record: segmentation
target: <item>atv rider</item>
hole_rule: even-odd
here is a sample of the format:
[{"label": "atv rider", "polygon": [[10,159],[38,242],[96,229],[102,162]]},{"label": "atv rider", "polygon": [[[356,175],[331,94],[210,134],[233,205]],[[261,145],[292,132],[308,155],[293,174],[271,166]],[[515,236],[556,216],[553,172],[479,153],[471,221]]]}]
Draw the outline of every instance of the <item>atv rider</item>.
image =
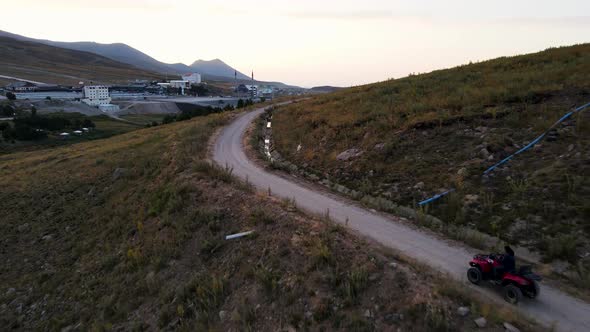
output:
[{"label": "atv rider", "polygon": [[498,266],[494,268],[494,275],[497,280],[501,279],[506,272],[514,272],[516,268],[515,263],[515,252],[509,246],[505,246],[505,253],[501,259],[502,265]]}]

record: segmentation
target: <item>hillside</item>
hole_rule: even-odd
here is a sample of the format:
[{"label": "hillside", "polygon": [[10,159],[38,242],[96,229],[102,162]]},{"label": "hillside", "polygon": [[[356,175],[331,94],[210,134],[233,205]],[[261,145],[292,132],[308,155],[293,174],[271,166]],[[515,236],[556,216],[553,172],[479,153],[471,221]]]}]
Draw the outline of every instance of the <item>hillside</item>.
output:
[{"label": "hillside", "polygon": [[4,75],[50,83],[77,85],[79,81],[101,83],[111,83],[120,82],[125,83],[129,80],[140,79],[154,80],[163,78],[161,75],[136,68],[127,64],[121,63],[93,53],[79,51],[62,48],[4,37],[0,37],[0,73]]},{"label": "hillside", "polygon": [[328,86],[318,86],[316,87],[312,87],[310,90],[309,88],[310,92],[315,93],[330,93],[338,91],[344,89],[340,87]]},{"label": "hillside", "polygon": [[486,169],[518,150],[546,130],[572,108],[590,102],[590,81],[585,74],[590,71],[590,43],[568,47],[551,49],[533,54],[501,58],[364,86],[346,89],[281,108],[273,117],[273,139],[278,153],[315,178],[328,179],[338,191],[349,193],[366,203],[376,197],[416,209],[418,202],[451,189],[457,190],[452,194],[421,209],[423,213],[433,214],[443,220],[443,233],[450,225],[477,229],[507,241],[540,251],[547,261],[560,260],[572,263],[568,276],[578,281],[581,286],[590,288],[589,236],[590,198],[590,112],[581,113],[561,124],[531,150],[521,154],[485,177],[481,176]]},{"label": "hillside", "polygon": [[180,64],[169,65],[161,62],[140,51],[122,43],[104,44],[93,42],[62,42],[30,38],[0,30],[0,37],[7,37],[19,40],[45,44],[56,47],[92,53],[148,71],[159,73],[177,73],[185,72],[190,69],[188,66]]},{"label": "hillside", "polygon": [[[208,75],[233,79],[234,75],[235,69],[218,59],[208,61],[200,60],[196,61],[190,66],[181,63],[169,64],[161,62],[138,50],[122,43],[104,44],[93,42],[61,42],[31,38],[14,34],[0,30],[0,37],[7,37],[19,40],[40,43],[61,48],[93,53],[98,55],[148,71],[163,74],[183,74],[189,72],[196,71]],[[250,77],[238,72],[238,78],[243,79],[247,79]]]},{"label": "hillside", "polygon": [[[136,131],[107,139],[41,151],[0,155],[1,207],[0,231],[3,235],[0,303],[0,325],[8,329],[31,330],[221,330],[271,331],[288,330],[383,330],[446,331],[469,330],[474,326],[473,319],[482,315],[488,319],[488,331],[496,331],[506,319],[525,331],[539,331],[509,311],[482,303],[432,271],[352,235],[329,221],[302,215],[291,203],[253,192],[249,185],[234,180],[230,170],[215,168],[205,161],[208,137],[227,120],[227,113]],[[223,236],[253,229],[254,235],[226,241]],[[472,313],[464,317],[455,314],[459,306],[467,306]]]}]

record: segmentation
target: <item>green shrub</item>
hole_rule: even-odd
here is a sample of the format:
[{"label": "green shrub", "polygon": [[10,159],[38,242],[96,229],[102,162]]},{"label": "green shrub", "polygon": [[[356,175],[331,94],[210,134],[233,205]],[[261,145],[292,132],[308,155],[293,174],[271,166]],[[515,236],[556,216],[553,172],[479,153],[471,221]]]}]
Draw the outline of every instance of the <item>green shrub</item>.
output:
[{"label": "green shrub", "polygon": [[313,241],[310,249],[313,265],[315,268],[326,265],[331,265],[333,262],[333,258],[331,250],[329,246],[322,240],[318,238]]},{"label": "green shrub", "polygon": [[361,293],[365,290],[368,285],[368,274],[366,270],[362,269],[354,269],[347,273],[345,277],[340,286],[340,292],[348,303],[351,304],[357,303],[360,297]]},{"label": "green shrub", "polygon": [[256,208],[251,212],[250,217],[250,219],[255,225],[261,223],[265,225],[269,225],[274,223],[275,221],[274,217],[270,214],[263,208],[258,207],[260,208]]},{"label": "green shrub", "polygon": [[280,287],[279,283],[281,276],[279,272],[273,269],[262,264],[259,264],[254,270],[254,274],[255,278],[265,291],[266,295],[270,297],[274,297],[278,292]]},{"label": "green shrub", "polygon": [[558,235],[557,237],[546,239],[547,251],[546,258],[550,260],[556,259],[560,259],[572,262],[574,262],[578,259],[577,254],[577,247],[579,242],[576,235]]}]

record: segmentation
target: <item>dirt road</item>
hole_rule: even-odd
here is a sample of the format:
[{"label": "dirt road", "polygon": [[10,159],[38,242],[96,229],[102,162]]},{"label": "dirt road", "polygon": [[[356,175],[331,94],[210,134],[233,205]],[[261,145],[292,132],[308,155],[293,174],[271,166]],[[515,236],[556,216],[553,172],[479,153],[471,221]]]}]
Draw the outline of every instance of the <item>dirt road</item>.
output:
[{"label": "dirt road", "polygon": [[[219,134],[213,146],[213,160],[220,165],[233,167],[233,173],[243,178],[247,178],[250,183],[263,190],[270,187],[273,194],[282,197],[295,199],[298,207],[313,213],[325,214],[327,210],[334,221],[344,223],[348,220],[348,226],[362,234],[431,266],[467,284],[465,275],[468,261],[477,250],[469,250],[451,245],[444,241],[396,222],[394,218],[390,219],[357,206],[335,196],[314,190],[312,186],[304,186],[265,171],[247,158],[243,148],[243,135],[250,123],[263,112],[262,108],[238,117]],[[514,308],[546,325],[554,324],[558,331],[590,331],[590,305],[543,284],[540,297],[534,301],[525,299]],[[485,287],[471,287],[494,299],[501,298],[498,293]]]}]

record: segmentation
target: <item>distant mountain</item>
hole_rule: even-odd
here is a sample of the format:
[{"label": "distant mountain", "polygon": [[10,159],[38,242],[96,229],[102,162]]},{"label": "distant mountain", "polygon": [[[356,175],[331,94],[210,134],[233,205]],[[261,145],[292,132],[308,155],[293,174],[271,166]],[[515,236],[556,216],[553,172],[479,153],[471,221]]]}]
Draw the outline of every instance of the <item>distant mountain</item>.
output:
[{"label": "distant mountain", "polygon": [[[234,78],[235,73],[235,69],[231,67],[219,59],[209,60],[211,61],[202,60],[198,60],[194,62],[190,67],[196,72],[201,73],[206,76],[208,75],[220,77],[227,77]],[[250,79],[250,77],[242,73],[237,72],[237,79]]]},{"label": "distant mountain", "polygon": [[[236,70],[219,59],[209,60],[211,61],[197,60],[190,66],[180,63],[169,64],[161,62],[138,50],[123,43],[105,44],[90,42],[60,42],[31,38],[0,30],[0,37],[6,37],[24,41],[35,42],[62,48],[93,53],[123,63],[129,64],[147,71],[171,75],[178,75],[190,72],[198,72],[202,74],[205,79],[230,82],[234,80],[234,74]],[[240,80],[249,80],[250,77],[238,71],[236,76]],[[277,82],[260,82],[258,83],[269,84],[284,85],[283,83]]]},{"label": "distant mountain", "polygon": [[[0,30],[0,36],[13,38],[18,40],[36,42],[63,48],[94,53],[120,62],[130,64],[136,67],[146,70],[160,73],[177,74],[181,74],[195,71],[201,73],[206,76],[208,75],[233,79],[234,75],[235,69],[218,59],[208,61],[200,60],[196,61],[190,66],[181,63],[169,64],[161,62],[138,50],[122,43],[106,44],[91,42],[60,42],[30,38]],[[238,72],[238,79],[247,79],[250,77]]]},{"label": "distant mountain", "polygon": [[[36,42],[57,47],[93,53],[109,58],[116,61],[132,65],[138,68],[154,72],[164,73],[169,72],[177,73],[177,71],[172,69],[170,65],[160,62],[136,49],[122,43],[108,44],[103,44],[92,42],[59,42],[47,40],[36,39],[14,34],[0,30],[0,36],[12,38],[19,40],[26,41]],[[187,70],[190,67],[186,66]]]},{"label": "distant mountain", "polygon": [[101,83],[125,83],[132,79],[140,79],[157,80],[163,78],[161,74],[145,70],[93,53],[58,47],[26,40],[19,40],[0,36],[0,74],[15,77],[49,83],[54,83],[68,85],[77,85],[79,81]]}]

